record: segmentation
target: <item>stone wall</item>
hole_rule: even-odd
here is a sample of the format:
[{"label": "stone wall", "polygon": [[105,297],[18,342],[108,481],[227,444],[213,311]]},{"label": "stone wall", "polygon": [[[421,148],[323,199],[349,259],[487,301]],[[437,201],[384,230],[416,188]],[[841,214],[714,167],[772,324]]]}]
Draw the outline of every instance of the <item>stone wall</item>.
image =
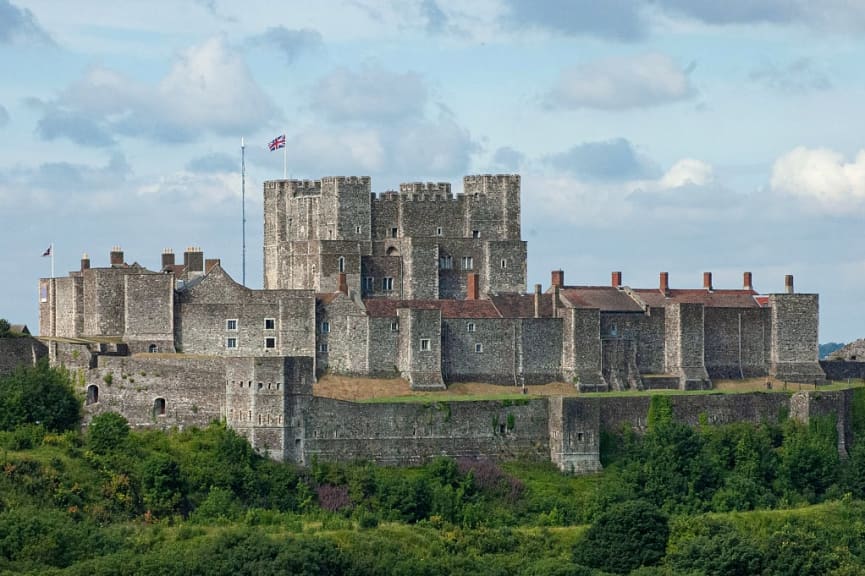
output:
[{"label": "stone wall", "polygon": [[513,320],[505,319],[480,319],[448,318],[443,320],[442,331],[442,368],[444,377],[448,382],[468,381],[515,385],[517,381],[515,351],[517,337]]},{"label": "stone wall", "polygon": [[41,358],[47,357],[48,353],[47,347],[40,341],[30,337],[18,337],[14,338],[0,338],[0,377],[8,375],[14,372],[16,368],[22,365],[32,366]]},{"label": "stone wall", "polygon": [[342,374],[365,375],[370,371],[368,345],[370,341],[369,334],[369,319],[364,312],[362,305],[340,292],[331,302],[317,307],[317,331],[316,370],[319,374],[328,371]]},{"label": "stone wall", "polygon": [[710,385],[704,362],[704,308],[702,304],[670,303],[665,308],[666,372],[680,376],[680,385],[681,389],[702,388]]},{"label": "stone wall", "polygon": [[515,403],[502,401],[383,404],[366,403],[360,404],[315,397],[310,402],[305,449],[307,462],[314,458],[325,461],[346,461],[362,459],[382,464],[403,465],[417,464],[438,456],[507,459],[523,458],[541,461],[549,459],[547,400],[543,399]]},{"label": "stone wall", "polygon": [[136,274],[125,276],[124,289],[125,317],[124,340],[131,344],[141,341],[141,348],[132,351],[146,351],[152,345],[156,345],[159,351],[174,352],[174,276],[170,274]]},{"label": "stone wall", "polygon": [[568,308],[563,310],[563,352],[562,369],[564,378],[574,382],[582,391],[607,391],[607,385],[602,376],[601,367],[600,310],[594,309],[586,309]]},{"label": "stone wall", "polygon": [[769,332],[769,310],[760,308],[721,308],[711,307],[705,309],[705,361],[706,369],[710,377],[721,379],[759,377],[768,375],[768,362],[769,352],[766,345]]},{"label": "stone wall", "polygon": [[399,367],[403,377],[408,381],[413,389],[444,389],[441,361],[442,325],[440,310],[425,310],[400,308],[398,312],[399,331]]},{"label": "stone wall", "polygon": [[819,362],[821,368],[824,372],[827,379],[835,381],[844,381],[850,379],[865,379],[865,362],[832,360],[826,361],[824,360]]},{"label": "stone wall", "polygon": [[821,382],[825,380],[825,376],[818,362],[818,296],[814,294],[771,294],[769,298],[771,316],[770,374],[780,379],[796,382]]}]

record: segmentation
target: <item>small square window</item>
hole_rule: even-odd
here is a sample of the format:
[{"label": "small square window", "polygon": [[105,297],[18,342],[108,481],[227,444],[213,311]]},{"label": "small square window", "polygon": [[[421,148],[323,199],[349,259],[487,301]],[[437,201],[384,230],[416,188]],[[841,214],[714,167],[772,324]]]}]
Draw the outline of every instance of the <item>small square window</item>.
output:
[{"label": "small square window", "polygon": [[374,277],[364,277],[363,284],[363,291],[369,293],[374,291]]},{"label": "small square window", "polygon": [[229,349],[233,349],[237,348],[237,339],[235,338],[227,338],[226,341],[226,348]]},{"label": "small square window", "polygon": [[483,351],[483,345],[480,343],[476,343],[475,345],[475,349],[476,353],[482,353]]},{"label": "small square window", "polygon": [[394,227],[393,226],[390,230],[390,234],[391,238],[397,238],[398,230],[398,228]]},{"label": "small square window", "polygon": [[393,278],[391,277],[386,277],[382,279],[382,290],[386,292],[394,291],[393,290]]},{"label": "small square window", "polygon": [[225,323],[225,329],[231,331],[236,331],[238,328],[238,320],[236,319],[227,319]]},{"label": "small square window", "polygon": [[423,351],[429,351],[430,349],[430,340],[428,339],[421,339],[420,342],[420,350]]},{"label": "small square window", "polygon": [[325,321],[321,323],[321,333],[325,334],[330,332],[330,326],[328,321]]},{"label": "small square window", "polygon": [[461,260],[462,264],[462,268],[465,270],[472,270],[473,268],[473,257],[469,256],[464,256]]},{"label": "small square window", "polygon": [[441,270],[451,270],[453,267],[453,260],[452,256],[446,255],[442,255],[444,256],[440,256],[440,261],[439,265]]},{"label": "small square window", "polygon": [[399,330],[399,323],[395,321],[393,323],[392,321],[390,326],[391,332],[398,332]]},{"label": "small square window", "polygon": [[478,230],[473,230],[472,233],[472,238],[476,238],[474,239],[480,238],[480,231]]},{"label": "small square window", "polygon": [[264,321],[264,329],[267,330],[275,330],[275,319],[271,318],[266,318]]},{"label": "small square window", "polygon": [[467,324],[467,332],[474,333],[476,330],[476,326],[474,322],[470,322],[468,323]]},{"label": "small square window", "polygon": [[320,343],[318,349],[320,353],[328,353],[328,344],[326,343]]},{"label": "small square window", "polygon": [[269,338],[265,338],[265,348],[268,349],[274,349],[275,347],[276,339],[272,337],[267,337]]}]

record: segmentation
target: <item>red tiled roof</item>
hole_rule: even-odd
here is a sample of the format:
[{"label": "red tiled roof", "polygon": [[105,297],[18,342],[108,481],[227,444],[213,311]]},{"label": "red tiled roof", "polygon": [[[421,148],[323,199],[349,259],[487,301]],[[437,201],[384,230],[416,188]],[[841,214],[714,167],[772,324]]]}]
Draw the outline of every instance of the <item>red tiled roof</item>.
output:
[{"label": "red tiled roof", "polygon": [[707,307],[732,308],[762,307],[762,303],[758,301],[758,292],[751,290],[715,290],[709,291],[705,289],[670,289],[666,297],[657,289],[634,289],[633,292],[648,305],[654,307],[663,307],[665,303],[695,303],[702,304]]},{"label": "red tiled roof", "polygon": [[561,289],[561,294],[575,308],[593,308],[608,312],[642,312],[643,310],[639,304],[625,292],[614,287],[606,286],[566,286]]},{"label": "red tiled roof", "polygon": [[420,310],[441,310],[443,318],[499,318],[500,315],[491,301],[487,300],[404,300],[369,299],[363,301],[370,317],[397,317],[397,308],[404,308]]},{"label": "red tiled roof", "polygon": [[[501,316],[507,318],[530,318],[534,317],[534,294],[507,293],[491,295],[490,298],[496,308]],[[552,316],[552,294],[541,294],[539,304],[539,316],[548,318]]]}]

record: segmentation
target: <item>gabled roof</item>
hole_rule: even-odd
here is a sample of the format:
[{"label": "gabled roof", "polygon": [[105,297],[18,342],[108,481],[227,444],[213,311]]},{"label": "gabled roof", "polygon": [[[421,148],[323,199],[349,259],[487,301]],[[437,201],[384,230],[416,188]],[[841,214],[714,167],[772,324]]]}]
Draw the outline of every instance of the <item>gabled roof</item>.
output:
[{"label": "gabled roof", "polygon": [[368,299],[363,301],[369,316],[374,317],[397,317],[397,309],[402,308],[421,310],[441,310],[443,318],[472,318],[481,319],[501,317],[496,308],[490,300],[404,300]]},{"label": "gabled roof", "polygon": [[[494,294],[490,295],[490,299],[494,305],[501,317],[508,318],[532,318],[535,316],[534,303],[534,294],[504,293],[506,294]],[[539,300],[539,317],[548,318],[552,317],[552,294],[541,294]]]},{"label": "gabled roof", "polygon": [[560,289],[562,295],[574,308],[589,308],[598,309],[603,312],[643,312],[643,308],[623,290],[609,286],[566,286]]},{"label": "gabled roof", "polygon": [[633,292],[650,307],[662,307],[667,303],[687,303],[702,304],[707,307],[726,308],[742,308],[759,307],[763,305],[758,299],[758,293],[753,290],[740,289],[736,290],[679,289],[669,289],[666,296],[658,289],[634,289]]}]

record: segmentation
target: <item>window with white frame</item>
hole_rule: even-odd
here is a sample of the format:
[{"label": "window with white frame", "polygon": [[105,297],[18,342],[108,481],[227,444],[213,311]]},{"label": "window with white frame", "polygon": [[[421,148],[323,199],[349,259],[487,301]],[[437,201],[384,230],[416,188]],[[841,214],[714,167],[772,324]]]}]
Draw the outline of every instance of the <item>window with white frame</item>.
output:
[{"label": "window with white frame", "polygon": [[475,352],[478,353],[482,353],[483,351],[483,344],[479,343],[476,343],[475,346]]},{"label": "window with white frame", "polygon": [[394,291],[393,290],[393,278],[391,277],[384,277],[382,280],[382,290],[386,292]]},{"label": "window with white frame", "polygon": [[461,260],[462,265],[462,269],[467,270],[472,270],[473,268],[473,257],[469,256],[464,256]]},{"label": "window with white frame", "polygon": [[328,351],[328,344],[326,343],[320,343],[318,348],[320,353],[327,353]]},{"label": "window with white frame", "polygon": [[264,321],[264,329],[267,330],[275,330],[275,319],[273,318],[265,318]]},{"label": "window with white frame", "polygon": [[436,235],[438,236],[442,236],[443,234],[443,228],[439,226],[439,227],[436,228]]},{"label": "window with white frame", "polygon": [[399,330],[399,325],[398,321],[393,321],[390,326],[391,332],[398,332]]},{"label": "window with white frame", "polygon": [[265,348],[268,349],[274,349],[275,347],[276,339],[273,337],[269,337],[265,338]]},{"label": "window with white frame", "polygon": [[226,338],[225,345],[227,349],[236,349],[237,347],[237,339],[233,337],[229,338]]},{"label": "window with white frame", "polygon": [[440,256],[440,260],[439,264],[441,270],[451,270],[453,267],[453,257],[449,255]]},{"label": "window with white frame", "polygon": [[225,329],[229,331],[236,331],[238,328],[238,320],[236,319],[227,319],[225,322]]},{"label": "window with white frame", "polygon": [[325,321],[321,323],[321,333],[325,334],[330,332],[330,326],[328,321]]},{"label": "window with white frame", "polygon": [[356,234],[360,234],[361,232],[361,226],[356,226]]},{"label": "window with white frame", "polygon": [[363,282],[363,290],[368,293],[374,291],[374,277],[364,277]]},{"label": "window with white frame", "polygon": [[472,333],[474,333],[476,330],[476,326],[474,322],[468,322],[467,325],[467,332]]},{"label": "window with white frame", "polygon": [[501,259],[501,268],[503,269],[507,268],[507,263],[506,259]]},{"label": "window with white frame", "polygon": [[338,260],[338,271],[341,273],[345,272],[345,258],[341,255]]},{"label": "window with white frame", "polygon": [[420,351],[429,351],[430,349],[430,339],[420,339]]}]

